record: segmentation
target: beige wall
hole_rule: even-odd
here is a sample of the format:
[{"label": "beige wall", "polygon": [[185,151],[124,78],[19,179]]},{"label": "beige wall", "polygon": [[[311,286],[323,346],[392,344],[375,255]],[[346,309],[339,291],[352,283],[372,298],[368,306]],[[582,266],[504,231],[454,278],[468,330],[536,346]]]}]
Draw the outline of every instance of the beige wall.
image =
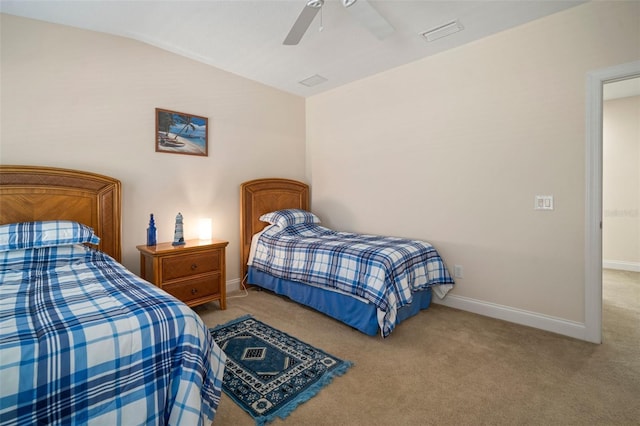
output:
[{"label": "beige wall", "polygon": [[[239,279],[239,183],[259,177],[281,176],[297,179],[304,178],[305,107],[303,99],[130,39],[111,36],[1,14],[1,96],[0,163],[42,165],[88,170],[121,179],[123,186],[123,263],[135,272],[140,270],[136,245],[145,243],[149,213],[155,213],[160,241],[172,241],[175,217],[179,211],[184,215],[186,238],[197,238],[196,220],[201,217],[213,217],[213,236],[229,241],[227,260],[228,280]],[[155,107],[209,117],[209,157],[156,153],[154,146]]]},{"label": "beige wall", "polygon": [[[453,306],[472,307],[478,312],[545,321],[550,320],[559,326],[579,327],[585,320],[585,122],[586,75],[589,71],[640,59],[640,2],[591,2],[528,24],[307,99],[307,143],[308,172],[313,187],[313,209],[332,226],[348,230],[428,239],[439,249],[451,270],[455,263],[464,267],[464,277],[445,302]],[[555,211],[533,211],[536,194],[555,196]]]},{"label": "beige wall", "polygon": [[640,271],[640,96],[633,96],[604,102],[603,109],[603,259],[605,267],[610,267]]},{"label": "beige wall", "polygon": [[[1,79],[0,162],[7,164],[35,164],[83,169],[118,177],[124,187],[124,265],[138,271],[136,244],[143,244],[149,212],[157,214],[160,240],[171,240],[175,213],[184,213],[187,237],[198,235],[189,221],[206,215],[214,218],[214,235],[229,240],[228,279],[238,279],[238,186],[242,181],[267,175],[309,180],[312,185],[313,207],[327,225],[340,229],[428,239],[440,250],[449,266],[462,265],[465,273],[446,303],[492,314],[492,308],[580,325],[584,320],[585,175],[585,84],[587,71],[640,59],[640,2],[592,2],[438,55],[345,86],[305,100],[132,40],[1,15]],[[155,153],[153,147],[154,110],[156,106],[210,117],[210,154],[207,158]],[[557,208],[549,213],[532,210],[535,194],[554,194]]]}]

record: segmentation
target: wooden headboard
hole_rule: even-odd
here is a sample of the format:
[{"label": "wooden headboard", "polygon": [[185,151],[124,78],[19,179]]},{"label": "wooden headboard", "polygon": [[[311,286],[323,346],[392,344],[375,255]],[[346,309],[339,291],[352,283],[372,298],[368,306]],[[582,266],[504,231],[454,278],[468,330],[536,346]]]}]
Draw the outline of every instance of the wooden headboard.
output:
[{"label": "wooden headboard", "polygon": [[240,230],[241,234],[241,278],[245,276],[248,268],[247,263],[251,246],[252,236],[263,229],[267,224],[259,220],[260,215],[281,209],[294,208],[309,210],[309,185],[294,180],[274,178],[252,180],[241,184]]},{"label": "wooden headboard", "polygon": [[120,262],[121,258],[121,181],[102,175],[74,170],[48,167],[0,165],[0,224],[45,220],[70,220],[79,222],[91,227],[101,240],[98,248]]}]

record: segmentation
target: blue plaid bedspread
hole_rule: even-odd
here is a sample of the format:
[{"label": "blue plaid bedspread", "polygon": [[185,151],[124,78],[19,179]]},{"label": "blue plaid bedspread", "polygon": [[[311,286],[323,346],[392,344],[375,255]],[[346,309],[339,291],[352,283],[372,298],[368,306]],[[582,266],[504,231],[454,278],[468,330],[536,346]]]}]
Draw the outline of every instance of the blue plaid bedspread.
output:
[{"label": "blue plaid bedspread", "polygon": [[374,304],[379,310],[378,320],[383,337],[388,336],[394,328],[398,309],[412,302],[412,293],[433,286],[442,286],[444,295],[451,288],[454,282],[440,256],[432,245],[426,242],[386,236],[367,235],[334,231],[316,224],[297,224],[285,227],[269,226],[258,237],[250,264],[256,268],[277,277],[326,287],[359,296]]},{"label": "blue plaid bedspread", "polygon": [[0,425],[22,424],[189,425],[201,425],[213,419],[219,402],[226,356],[215,343],[202,320],[185,304],[136,276],[105,254],[81,245],[65,246],[0,252]]}]

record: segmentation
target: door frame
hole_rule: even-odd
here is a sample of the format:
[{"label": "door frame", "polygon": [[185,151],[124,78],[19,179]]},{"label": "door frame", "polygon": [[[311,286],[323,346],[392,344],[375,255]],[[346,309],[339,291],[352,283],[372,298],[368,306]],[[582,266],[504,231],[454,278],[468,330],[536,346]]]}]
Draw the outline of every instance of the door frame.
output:
[{"label": "door frame", "polygon": [[585,225],[586,229],[585,240],[585,340],[595,343],[602,343],[602,243],[603,149],[603,87],[604,83],[640,76],[640,61],[632,62],[594,71],[587,73],[586,124],[586,195],[585,199],[586,209]]}]

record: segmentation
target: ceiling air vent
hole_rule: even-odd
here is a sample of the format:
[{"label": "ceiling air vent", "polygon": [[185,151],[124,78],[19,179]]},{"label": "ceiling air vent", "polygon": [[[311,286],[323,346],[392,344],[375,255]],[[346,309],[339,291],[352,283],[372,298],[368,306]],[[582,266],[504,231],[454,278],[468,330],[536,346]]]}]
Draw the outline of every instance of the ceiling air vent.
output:
[{"label": "ceiling air vent", "polygon": [[427,41],[431,42],[455,33],[460,31],[464,28],[458,20],[455,20],[445,24],[429,30],[422,33],[421,34]]},{"label": "ceiling air vent", "polygon": [[317,74],[300,81],[299,83],[308,87],[312,87],[322,83],[328,81],[326,78]]}]

